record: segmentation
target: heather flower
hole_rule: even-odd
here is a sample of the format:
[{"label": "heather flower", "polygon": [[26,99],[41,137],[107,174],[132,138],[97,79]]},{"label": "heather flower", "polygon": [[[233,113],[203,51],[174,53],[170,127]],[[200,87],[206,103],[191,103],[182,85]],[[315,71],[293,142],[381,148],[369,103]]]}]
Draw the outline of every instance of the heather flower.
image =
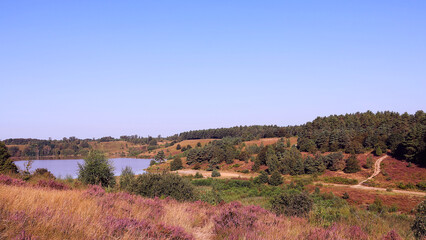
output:
[{"label": "heather flower", "polygon": [[24,231],[26,230],[22,230],[21,233],[16,236],[15,236],[14,240],[37,240],[40,238],[30,235],[32,234],[30,234],[26,232]]},{"label": "heather flower", "polygon": [[22,186],[27,184],[23,181],[24,180],[12,178],[6,175],[0,175],[0,184],[10,185],[17,186]]},{"label": "heather flower", "polygon": [[382,239],[385,240],[402,240],[402,239],[399,235],[395,230],[392,230],[389,232],[384,236],[383,237]]},{"label": "heather flower", "polygon": [[53,189],[60,190],[68,190],[69,188],[69,187],[62,183],[54,181],[56,180],[49,179],[51,180],[40,180],[37,184],[36,186],[41,187]]},{"label": "heather flower", "polygon": [[104,195],[105,193],[105,191],[101,186],[97,185],[90,185],[88,189],[85,191],[85,195],[88,196],[100,197]]}]

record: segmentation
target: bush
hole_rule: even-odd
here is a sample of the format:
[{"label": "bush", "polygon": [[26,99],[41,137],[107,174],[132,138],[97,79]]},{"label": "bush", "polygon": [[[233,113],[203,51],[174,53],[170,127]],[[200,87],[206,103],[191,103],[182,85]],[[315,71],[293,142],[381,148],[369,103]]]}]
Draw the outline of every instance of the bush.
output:
[{"label": "bush", "polygon": [[131,167],[127,166],[123,169],[122,170],[119,183],[121,191],[122,190],[130,191],[132,190],[132,186],[134,182],[135,176],[134,172],[133,172]]},{"label": "bush", "polygon": [[271,175],[270,179],[269,180],[269,184],[275,186],[281,185],[283,183],[283,179],[281,175],[278,171],[274,171]]},{"label": "bush", "polygon": [[377,198],[376,198],[374,202],[368,206],[368,210],[374,212],[381,214],[381,213],[385,213],[387,209],[386,208],[383,204],[381,200]]},{"label": "bush", "polygon": [[312,209],[313,205],[313,201],[307,193],[303,192],[290,191],[292,192],[287,192],[279,194],[272,198],[270,202],[272,210],[278,215],[284,214],[288,216],[300,216],[298,217],[306,216]]},{"label": "bush", "polygon": [[203,178],[203,175],[201,173],[197,172],[196,173],[194,177],[195,178]]},{"label": "bush", "polygon": [[368,156],[366,160],[366,164],[362,166],[365,168],[368,169],[372,168],[373,164],[373,161],[371,156]]},{"label": "bush", "polygon": [[357,159],[356,160],[356,155],[351,155],[346,161],[346,167],[344,168],[344,172],[347,173],[355,173],[360,171],[361,169],[359,165],[359,163]]},{"label": "bush", "polygon": [[333,183],[341,184],[354,185],[358,184],[358,180],[354,179],[345,178],[341,177],[325,177],[324,180],[324,182]]},{"label": "bush", "polygon": [[155,174],[151,173],[147,173],[138,176],[135,182],[132,192],[147,197],[168,197],[168,196],[180,201],[187,200],[192,200],[194,197],[194,188],[189,181],[183,178],[176,174],[171,173]]},{"label": "bush", "polygon": [[411,228],[414,234],[417,239],[423,239],[425,236],[426,238],[426,201],[421,202],[416,208],[416,217],[414,222]]},{"label": "bush", "polygon": [[55,179],[54,175],[49,171],[45,168],[37,168],[33,174],[33,176],[41,176],[47,178]]},{"label": "bush", "polygon": [[343,199],[349,199],[350,198],[348,193],[346,191],[342,196]]},{"label": "bush", "polygon": [[179,170],[183,168],[183,166],[181,158],[178,156],[176,157],[171,161],[170,166],[170,170],[173,171]]},{"label": "bush", "polygon": [[220,177],[221,175],[219,171],[215,169],[212,171],[212,172],[211,176],[214,177]]},{"label": "bush", "polygon": [[79,174],[78,179],[86,184],[90,184],[95,185],[100,184],[104,187],[110,186],[111,187],[115,185],[114,170],[112,165],[103,153],[96,151],[91,151],[85,159],[83,164],[78,163],[79,170]]},{"label": "bush", "polygon": [[10,157],[10,155],[4,142],[0,142],[0,173],[18,173],[18,169],[14,162],[9,159]]},{"label": "bush", "polygon": [[254,178],[254,182],[257,183],[262,184],[267,183],[269,182],[269,178],[266,172],[264,171],[260,171],[260,175]]},{"label": "bush", "polygon": [[375,155],[377,156],[381,156],[383,153],[379,145],[375,150]]}]

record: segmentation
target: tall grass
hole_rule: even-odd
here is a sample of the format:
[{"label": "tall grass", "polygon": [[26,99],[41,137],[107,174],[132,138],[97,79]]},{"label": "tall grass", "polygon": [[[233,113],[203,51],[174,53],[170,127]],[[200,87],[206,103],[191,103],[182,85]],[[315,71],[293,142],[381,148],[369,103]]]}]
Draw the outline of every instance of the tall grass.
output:
[{"label": "tall grass", "polygon": [[325,228],[311,223],[305,218],[278,216],[258,206],[245,206],[238,202],[234,202],[213,206],[207,203],[199,201],[193,202],[179,202],[172,199],[146,198],[122,192],[112,193],[106,193],[100,186],[91,186],[85,190],[39,186],[6,179],[0,183],[0,239],[173,239],[177,240],[184,239],[380,239],[392,229],[387,225],[376,224],[374,231],[366,232],[363,226],[339,224],[335,223]]}]

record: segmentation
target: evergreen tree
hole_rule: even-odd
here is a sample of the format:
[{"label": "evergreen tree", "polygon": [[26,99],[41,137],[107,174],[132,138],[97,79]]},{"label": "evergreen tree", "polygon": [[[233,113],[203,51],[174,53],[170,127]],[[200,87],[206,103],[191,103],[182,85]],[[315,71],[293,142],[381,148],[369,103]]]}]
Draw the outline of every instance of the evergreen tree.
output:
[{"label": "evergreen tree", "polygon": [[283,183],[283,179],[281,175],[278,171],[274,171],[271,176],[269,180],[269,184],[275,186],[281,185]]},{"label": "evergreen tree", "polygon": [[355,173],[360,171],[361,169],[359,165],[359,161],[357,159],[355,154],[352,154],[346,161],[346,166],[344,170],[345,173]]},{"label": "evergreen tree", "polygon": [[178,144],[177,143],[176,150],[180,150],[181,148],[181,146],[182,145]]},{"label": "evergreen tree", "polygon": [[161,152],[160,150],[154,158],[156,162],[160,163],[164,162],[165,158],[165,154],[163,150],[161,150]]},{"label": "evergreen tree", "polygon": [[104,187],[110,186],[112,187],[115,185],[114,168],[107,158],[104,154],[98,151],[91,151],[85,159],[83,164],[78,163],[79,170],[79,174],[78,179],[86,184],[94,184],[92,185],[100,184]]},{"label": "evergreen tree", "polygon": [[375,148],[375,155],[377,156],[381,156],[383,154],[381,149],[380,146],[377,146],[376,150]]},{"label": "evergreen tree", "polygon": [[134,185],[135,176],[134,172],[133,172],[131,167],[127,166],[122,170],[120,177],[119,185],[121,190],[125,190],[130,192],[132,191],[133,183]]},{"label": "evergreen tree", "polygon": [[266,172],[264,171],[260,171],[260,175],[255,178],[254,181],[255,183],[259,183],[262,184],[267,183],[269,182],[269,178]]},{"label": "evergreen tree", "polygon": [[0,173],[18,173],[18,169],[16,165],[10,159],[10,155],[6,146],[4,143],[5,142],[0,142]]},{"label": "evergreen tree", "polygon": [[183,166],[181,158],[178,156],[177,156],[171,161],[170,166],[170,170],[173,171],[179,170],[183,168]]}]

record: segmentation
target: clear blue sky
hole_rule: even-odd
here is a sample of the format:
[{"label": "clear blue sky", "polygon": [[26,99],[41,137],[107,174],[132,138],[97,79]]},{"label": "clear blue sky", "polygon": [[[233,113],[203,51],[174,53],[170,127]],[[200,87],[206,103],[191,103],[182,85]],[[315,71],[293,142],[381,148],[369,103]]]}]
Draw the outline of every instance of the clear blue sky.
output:
[{"label": "clear blue sky", "polygon": [[426,100],[426,1],[390,1],[198,1],[12,1],[0,1],[0,99],[1,103],[0,124],[0,139],[22,137],[44,138],[116,136],[135,134],[146,136],[167,136],[187,130],[259,124],[291,125],[304,123],[320,116],[370,110],[374,112],[385,110],[413,113],[417,110],[425,110]]}]

